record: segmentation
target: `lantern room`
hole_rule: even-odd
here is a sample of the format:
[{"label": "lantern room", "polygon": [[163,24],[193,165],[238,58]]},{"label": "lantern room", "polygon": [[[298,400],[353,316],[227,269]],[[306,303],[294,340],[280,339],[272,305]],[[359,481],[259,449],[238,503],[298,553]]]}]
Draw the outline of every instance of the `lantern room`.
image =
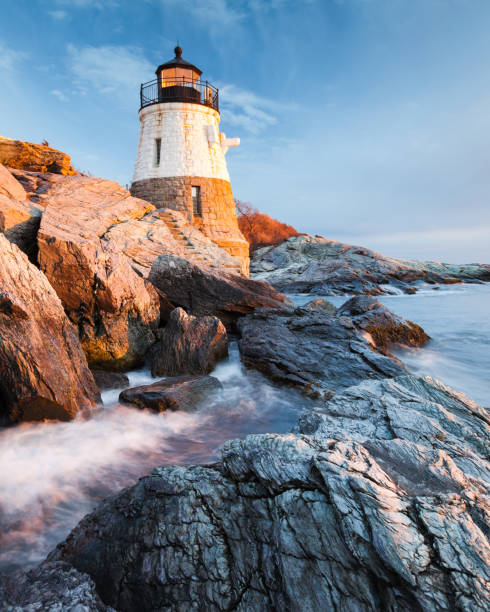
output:
[{"label": "lantern room", "polygon": [[201,80],[202,71],[182,58],[182,50],[178,45],[175,49],[175,58],[159,66],[156,71],[157,80],[141,85],[141,108],[152,104],[168,102],[181,102],[203,104],[219,110],[218,97],[218,90],[206,81]]}]

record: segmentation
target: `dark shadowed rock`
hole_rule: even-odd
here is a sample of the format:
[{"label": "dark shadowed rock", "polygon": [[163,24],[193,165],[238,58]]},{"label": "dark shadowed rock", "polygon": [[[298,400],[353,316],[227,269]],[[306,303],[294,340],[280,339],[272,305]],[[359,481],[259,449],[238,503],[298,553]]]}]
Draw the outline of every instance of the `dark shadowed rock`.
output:
[{"label": "dark shadowed rock", "polygon": [[111,499],[105,501],[75,529],[50,557],[65,560],[92,577],[103,600],[120,611],[187,610],[316,610],[469,611],[486,612],[489,608],[490,555],[488,537],[490,509],[488,502],[488,415],[471,400],[433,380],[405,376],[393,380],[367,381],[340,394],[318,413],[311,434],[255,435],[225,443],[220,462],[210,466],[162,467]]},{"label": "dark shadowed rock", "polygon": [[147,408],[159,412],[170,410],[194,411],[206,400],[222,388],[218,379],[211,376],[179,376],[156,382],[151,385],[140,386],[122,391],[119,397],[121,402],[135,405],[142,409]]},{"label": "dark shadowed rock", "polygon": [[0,230],[9,240],[15,244],[28,255],[31,261],[35,261],[37,253],[37,231],[39,227],[41,216],[41,209],[27,199],[27,195],[23,187],[5,167],[0,164]]},{"label": "dark shadowed rock", "polygon": [[161,339],[152,349],[152,376],[173,376],[186,373],[195,374],[209,374],[214,368],[218,360],[228,356],[228,343],[226,329],[217,317],[196,317],[189,315],[181,308],[177,308],[171,313],[168,323],[161,333]]},{"label": "dark shadowed rock", "polygon": [[394,344],[406,346],[421,346],[431,339],[419,325],[398,316],[376,299],[368,296],[356,296],[344,303],[337,311],[338,317],[348,317],[358,329],[363,330],[371,336],[367,339],[372,340],[375,346],[384,351]]},{"label": "dark shadowed rock", "polygon": [[321,236],[302,235],[290,238],[277,246],[259,249],[253,252],[250,270],[253,278],[271,283],[279,291],[308,293],[329,295],[362,294],[378,295],[393,292],[393,287],[412,293],[417,283],[446,283],[490,281],[490,265],[471,264],[457,265],[434,262],[422,262],[389,258],[366,248],[329,240]]},{"label": "dark shadowed rock", "polygon": [[276,291],[267,283],[257,282],[244,277],[203,267],[197,266],[185,259],[169,254],[159,256],[154,262],[149,275],[149,280],[174,304],[183,308],[188,312],[195,315],[216,315],[228,326],[240,316],[251,312],[256,308],[264,306],[281,308],[288,299]]},{"label": "dark shadowed rock", "polygon": [[0,609],[4,612],[114,612],[112,608],[104,604],[97,593],[93,580],[87,575],[81,573],[66,563],[62,562],[48,563],[41,564],[38,568],[25,573],[19,572],[2,580],[0,576]]},{"label": "dark shadowed rock", "polygon": [[239,347],[245,366],[257,369],[275,381],[299,387],[310,395],[328,396],[337,390],[356,384],[365,378],[380,378],[399,375],[405,371],[400,362],[376,352],[368,341],[357,331],[349,320],[337,317],[321,309],[298,308],[281,311],[261,309],[239,320],[238,325],[241,336]]},{"label": "dark shadowed rock", "polygon": [[65,315],[62,305],[46,278],[17,247],[0,234],[0,411],[14,421],[53,419],[69,420],[79,411],[93,407],[98,397],[96,386],[80,344],[76,330]]},{"label": "dark shadowed rock", "polygon": [[116,389],[125,387],[129,386],[129,379],[124,373],[120,372],[112,372],[101,370],[92,370],[92,374],[97,385],[100,390],[105,390]]}]

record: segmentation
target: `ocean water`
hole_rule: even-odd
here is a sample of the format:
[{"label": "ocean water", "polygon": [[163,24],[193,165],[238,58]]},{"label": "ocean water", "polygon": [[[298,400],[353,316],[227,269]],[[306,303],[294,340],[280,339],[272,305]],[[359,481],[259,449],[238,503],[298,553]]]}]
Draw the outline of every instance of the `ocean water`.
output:
[{"label": "ocean water", "polygon": [[[405,364],[411,372],[418,375],[435,377],[457,390],[465,393],[482,406],[490,407],[490,284],[474,285],[467,284],[442,287],[436,290],[431,286],[423,286],[416,294],[408,295],[401,293],[377,298],[385,305],[397,314],[422,326],[432,340],[422,348],[406,349],[394,349],[393,351]],[[349,298],[326,296],[296,295],[290,296],[297,305],[305,304],[313,298],[324,297],[338,307]]]},{"label": "ocean water", "polygon": [[[224,441],[252,433],[290,431],[302,411],[314,403],[293,390],[277,387],[257,372],[245,370],[240,362],[236,342],[231,342],[229,358],[220,363],[213,373],[222,382],[223,391],[211,398],[195,413],[173,412],[158,414],[118,404],[119,390],[103,392],[103,404],[88,418],[78,418],[68,423],[52,422],[20,425],[0,430],[0,571],[8,572],[21,567],[30,567],[40,562],[101,499],[131,484],[155,466],[166,464],[183,465],[215,461],[219,456],[219,449]],[[396,313],[421,325],[432,338],[428,346],[418,349],[398,350],[397,354],[413,373],[433,376],[458,390],[466,393],[483,406],[490,406],[490,285],[460,285],[435,291],[429,287],[414,295],[385,296],[380,300]],[[130,373],[130,386],[154,383],[147,369]],[[312,296],[292,296],[297,304],[308,302]],[[338,307],[348,298],[334,297],[329,299]]]}]

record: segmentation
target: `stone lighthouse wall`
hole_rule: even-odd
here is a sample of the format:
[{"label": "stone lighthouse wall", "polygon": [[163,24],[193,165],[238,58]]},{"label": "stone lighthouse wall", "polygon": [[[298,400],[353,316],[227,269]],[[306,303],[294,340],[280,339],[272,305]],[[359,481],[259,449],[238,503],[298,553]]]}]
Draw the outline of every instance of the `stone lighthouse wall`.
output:
[{"label": "stone lighthouse wall", "polygon": [[[213,109],[203,105],[184,103],[164,103],[148,106],[140,111],[140,132],[137,157],[131,191],[132,195],[149,201],[158,207],[174,209],[184,213],[191,222],[215,243],[241,261],[243,274],[248,275],[249,263],[249,246],[238,227],[235,205],[225,158],[225,149],[219,130],[219,113]],[[198,189],[198,207],[193,200],[193,187]]]}]

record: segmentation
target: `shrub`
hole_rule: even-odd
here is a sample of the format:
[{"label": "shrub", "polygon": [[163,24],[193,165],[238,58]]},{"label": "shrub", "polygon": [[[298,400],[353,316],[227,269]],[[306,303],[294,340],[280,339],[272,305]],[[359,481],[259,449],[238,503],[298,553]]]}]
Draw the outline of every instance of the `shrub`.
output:
[{"label": "shrub", "polygon": [[236,204],[239,228],[249,243],[251,250],[266,246],[279,244],[291,236],[301,235],[295,228],[291,226],[276,220],[266,214],[260,212],[250,204],[235,200]]}]

